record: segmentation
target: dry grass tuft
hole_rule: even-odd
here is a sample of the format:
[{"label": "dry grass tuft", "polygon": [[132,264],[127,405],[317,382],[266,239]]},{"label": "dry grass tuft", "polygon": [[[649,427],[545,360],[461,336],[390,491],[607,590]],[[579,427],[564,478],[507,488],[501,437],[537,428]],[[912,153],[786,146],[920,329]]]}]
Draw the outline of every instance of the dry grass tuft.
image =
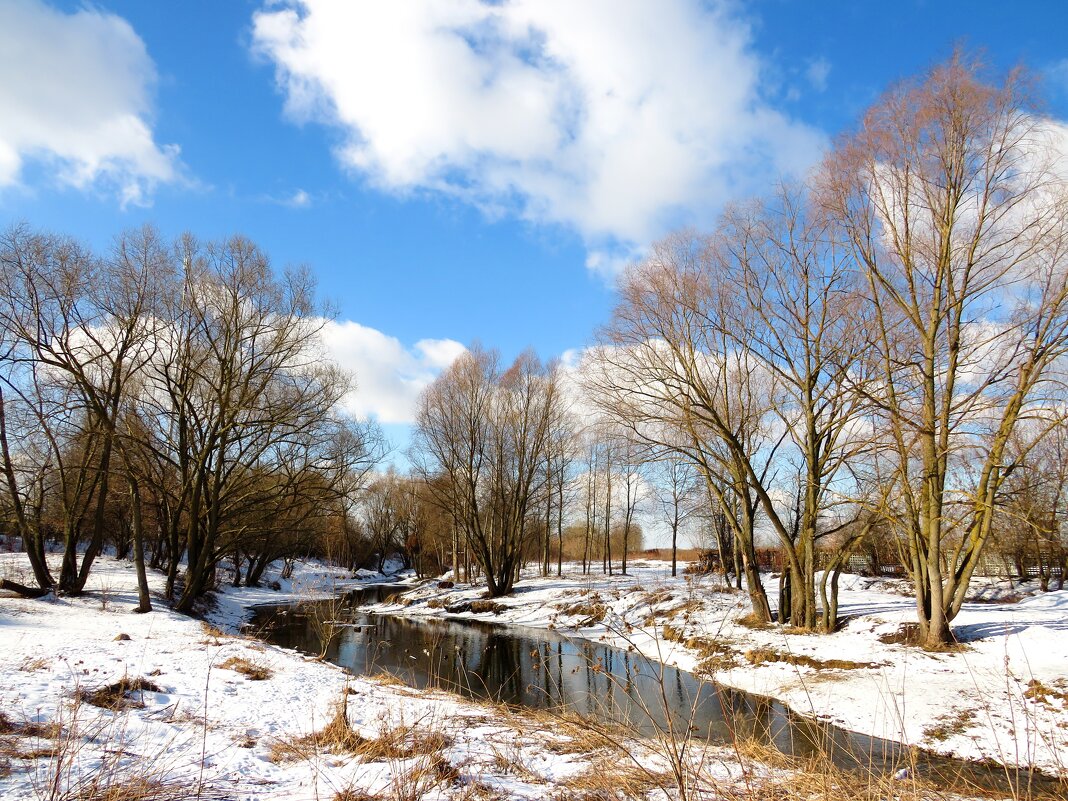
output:
[{"label": "dry grass tuft", "polygon": [[135,693],[143,695],[144,691],[155,692],[163,692],[160,687],[146,678],[130,679],[126,677],[118,681],[93,690],[81,690],[76,694],[79,700],[97,707],[113,711],[144,706],[143,697],[133,697]]},{"label": "dry grass tuft", "polygon": [[1052,707],[1054,701],[1059,702],[1068,708],[1068,692],[1065,688],[1068,683],[1064,680],[1056,680],[1052,687],[1036,679],[1028,681],[1028,688],[1024,693],[1024,697]]},{"label": "dry grass tuft", "polygon": [[749,650],[744,653],[745,658],[750,664],[758,666],[763,664],[780,662],[798,666],[809,667],[819,670],[848,670],[880,667],[877,663],[859,662],[848,660],[835,659],[823,660],[804,654],[784,653],[773,649],[761,647]]},{"label": "dry grass tuft", "polygon": [[363,790],[350,787],[339,791],[333,796],[333,801],[379,801],[379,797],[370,794]]},{"label": "dry grass tuft", "polygon": [[265,666],[243,657],[234,656],[221,663],[218,668],[230,670],[240,673],[245,676],[251,681],[261,681],[271,679],[274,673]]},{"label": "dry grass tuft", "polygon": [[589,625],[602,621],[607,613],[607,606],[601,602],[600,596],[595,593],[588,600],[579,602],[566,606],[561,609],[561,614],[568,616],[574,616],[583,618],[581,625]]},{"label": "dry grass tuft", "polygon": [[631,761],[605,756],[594,761],[589,770],[569,779],[561,788],[567,793],[559,798],[604,799],[643,799],[650,791],[671,786],[672,780],[667,774],[638,766]]},{"label": "dry grass tuft", "polygon": [[505,605],[489,600],[475,600],[470,603],[470,611],[474,613],[482,613],[499,614],[508,609]]},{"label": "dry grass tuft", "polygon": [[33,672],[46,669],[52,664],[45,658],[37,657],[39,658],[28,658],[21,663],[19,670],[23,672]]},{"label": "dry grass tuft", "polygon": [[30,738],[37,741],[43,740],[52,741],[57,739],[61,733],[61,728],[58,724],[29,721],[17,722],[0,711],[0,762],[10,767],[10,759],[27,760],[50,757],[56,748],[52,742],[45,746],[34,743],[37,747],[26,748],[25,739]]},{"label": "dry grass tuft", "polygon": [[386,686],[402,686],[406,687],[407,685],[401,678],[385,670],[382,670],[369,678],[377,683]]},{"label": "dry grass tuft", "polygon": [[[187,801],[190,797],[190,789],[186,783],[171,782],[150,777],[133,776],[128,778],[98,783],[93,782],[84,787],[78,787],[75,795],[64,796],[64,801],[128,801]],[[205,791],[197,795],[205,799],[220,799],[226,796]]]},{"label": "dry grass tuft", "polygon": [[919,625],[916,623],[904,623],[897,628],[894,632],[883,634],[878,637],[879,641],[885,644],[895,644],[920,645]]},{"label": "dry grass tuft", "polygon": [[367,738],[353,729],[348,719],[347,706],[347,694],[343,694],[341,702],[337,705],[334,716],[324,728],[317,732],[298,738],[277,741],[271,746],[270,758],[277,763],[310,758],[323,751],[338,754],[348,754],[361,757],[368,761],[380,761],[394,759],[404,759],[437,754],[452,744],[450,738],[442,732],[421,730],[414,726],[403,726],[383,727],[376,738]]},{"label": "dry grass tuft", "polygon": [[669,623],[665,623],[662,628],[662,638],[669,642],[683,643],[686,639],[683,630]]},{"label": "dry grass tuft", "polygon": [[763,630],[769,628],[769,623],[752,613],[736,618],[735,622],[744,627],[756,630]]},{"label": "dry grass tuft", "polygon": [[929,740],[940,742],[945,740],[952,736],[963,734],[970,726],[975,718],[975,711],[971,709],[959,709],[938,717],[935,722],[923,729],[923,736]]},{"label": "dry grass tuft", "polygon": [[202,621],[201,623],[201,627],[204,633],[210,638],[219,639],[227,638],[229,636],[219,628],[206,622]]}]

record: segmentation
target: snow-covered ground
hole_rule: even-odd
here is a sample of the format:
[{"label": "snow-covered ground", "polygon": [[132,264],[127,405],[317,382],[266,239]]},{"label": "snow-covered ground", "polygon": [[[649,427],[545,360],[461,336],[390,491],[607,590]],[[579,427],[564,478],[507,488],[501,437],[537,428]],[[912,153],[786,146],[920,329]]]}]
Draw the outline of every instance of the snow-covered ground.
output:
[{"label": "snow-covered ground", "polygon": [[[524,577],[511,596],[495,600],[493,611],[473,612],[465,604],[482,597],[483,589],[426,583],[376,610],[400,615],[468,618],[552,629],[637,650],[688,670],[702,672],[722,684],[779,699],[798,711],[863,734],[895,740],[968,759],[991,759],[1003,764],[1035,767],[1061,776],[1068,772],[1068,590],[1039,594],[1035,588],[977,578],[974,595],[984,601],[965,604],[953,627],[962,644],[958,649],[934,654],[900,642],[900,629],[916,619],[914,602],[904,581],[842,576],[839,611],[849,622],[836,634],[788,633],[777,627],[754,629],[743,624],[748,608],[745,594],[724,591],[717,577],[670,577],[669,565],[657,561],[632,564],[631,576],[582,575],[573,567],[561,578]],[[773,579],[769,579],[769,597],[775,598]]]},{"label": "snow-covered ground", "polygon": [[[634,769],[623,751],[607,749],[603,741],[589,740],[578,726],[516,714],[442,693],[412,690],[389,682],[349,676],[335,666],[250,639],[227,635],[194,619],[173,613],[157,597],[156,611],[141,615],[130,613],[137,600],[132,565],[105,558],[97,562],[84,597],[34,600],[0,597],[0,799],[118,798],[203,799],[505,798],[538,799],[556,796],[562,788],[614,781],[612,769]],[[354,580],[348,573],[299,564],[294,576],[278,590],[226,589],[211,614],[217,623],[235,627],[253,604],[314,596],[350,586]],[[346,696],[349,721],[367,747],[359,756],[301,738],[324,729]],[[703,770],[726,787],[752,780],[752,769],[743,772],[737,759],[713,751]],[[123,679],[151,682],[143,691],[110,696],[123,709],[107,710],[91,703],[90,694]],[[650,771],[664,767],[653,747],[631,743],[628,747]],[[26,566],[21,555],[0,554],[0,575],[15,575]],[[235,668],[264,671],[258,680]],[[163,577],[152,575],[153,591],[160,591]],[[122,784],[128,794],[102,792]]]}]

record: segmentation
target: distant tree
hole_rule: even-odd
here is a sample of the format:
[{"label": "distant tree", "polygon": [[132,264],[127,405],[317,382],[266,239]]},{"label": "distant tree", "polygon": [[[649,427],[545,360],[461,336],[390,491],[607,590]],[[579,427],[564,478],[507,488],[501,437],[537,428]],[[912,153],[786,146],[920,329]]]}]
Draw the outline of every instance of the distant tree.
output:
[{"label": "distant tree", "polygon": [[457,514],[457,521],[484,574],[490,597],[508,594],[513,586],[532,527],[537,498],[542,491],[557,388],[552,376],[529,351],[521,355],[508,369],[501,372],[497,355],[476,346],[457,359],[422,395],[417,420],[416,451],[424,477],[432,481],[441,475]]},{"label": "distant tree", "polygon": [[[697,471],[692,464],[679,458],[676,453],[670,452],[660,458],[654,465],[654,485],[656,489],[656,500],[661,519],[667,524],[671,534],[671,576],[677,576],[677,559],[679,533],[690,519],[698,512],[703,494]],[[722,558],[725,549],[721,545],[720,554]]]}]

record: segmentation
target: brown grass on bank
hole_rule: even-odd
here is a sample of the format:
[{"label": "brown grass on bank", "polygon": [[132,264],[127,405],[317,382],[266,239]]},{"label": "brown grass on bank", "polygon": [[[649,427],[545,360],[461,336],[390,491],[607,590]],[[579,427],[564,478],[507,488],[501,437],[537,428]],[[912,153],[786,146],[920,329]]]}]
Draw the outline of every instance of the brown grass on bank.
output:
[{"label": "brown grass on bank", "polygon": [[379,797],[368,793],[359,789],[350,787],[339,790],[333,797],[333,801],[380,801]]},{"label": "brown grass on bank", "polygon": [[819,752],[807,757],[795,757],[784,754],[772,745],[753,739],[740,739],[733,744],[741,763],[772,768],[740,798],[750,801],[801,799],[808,801],[842,801],[849,798],[858,801],[955,801],[981,799],[1021,801],[1062,801],[1068,797],[1068,782],[1045,782],[1030,786],[1023,776],[1001,790],[979,787],[966,776],[927,778],[907,760],[896,767],[906,772],[901,778],[893,768],[874,765],[864,768],[847,769],[836,766],[826,753]]},{"label": "brown grass on bank", "polygon": [[10,771],[11,760],[28,761],[51,756],[55,749],[54,741],[61,735],[61,728],[55,723],[39,723],[30,721],[16,722],[0,711],[0,765],[7,765]]},{"label": "brown grass on bank", "polygon": [[160,687],[146,678],[141,677],[134,679],[123,677],[122,679],[94,690],[79,690],[76,695],[79,700],[97,707],[113,711],[144,706],[143,695],[144,691],[155,692],[163,692]]},{"label": "brown grass on bank", "polygon": [[582,625],[589,625],[602,621],[608,610],[598,594],[594,593],[589,599],[565,606],[560,609],[560,613],[566,616],[574,616],[583,618]]},{"label": "brown grass on bank", "polygon": [[0,710],[0,735],[9,735],[21,737],[28,737],[46,739],[54,739],[61,734],[61,726],[56,722],[42,722],[26,720],[16,721]]},{"label": "brown grass on bank", "polygon": [[499,614],[507,610],[507,606],[490,600],[480,600],[471,601],[469,609],[473,613],[482,613]]},{"label": "brown grass on bank", "polygon": [[820,659],[804,654],[787,653],[768,648],[760,647],[745,651],[744,655],[746,660],[751,664],[757,666],[769,663],[781,662],[797,666],[809,667],[819,670],[847,670],[873,668],[880,667],[878,663],[861,662],[839,659]]},{"label": "brown grass on bank", "polygon": [[563,788],[569,795],[556,797],[600,799],[644,799],[653,789],[662,789],[671,786],[672,780],[669,774],[641,767],[629,760],[622,760],[617,757],[605,756],[594,761],[588,770],[568,779]]},{"label": "brown grass on bank", "polygon": [[243,657],[233,656],[219,664],[218,668],[230,670],[240,673],[245,676],[251,681],[261,681],[271,679],[274,673],[265,666]]},{"label": "brown grass on bank", "polygon": [[390,727],[383,726],[376,737],[371,738],[363,736],[354,729],[348,719],[348,693],[343,693],[341,701],[336,705],[334,716],[322,730],[300,737],[276,741],[271,747],[270,758],[277,763],[309,758],[321,752],[358,756],[370,762],[394,759],[405,759],[439,753],[451,745],[451,740],[444,732],[420,729],[415,726],[398,725]]}]

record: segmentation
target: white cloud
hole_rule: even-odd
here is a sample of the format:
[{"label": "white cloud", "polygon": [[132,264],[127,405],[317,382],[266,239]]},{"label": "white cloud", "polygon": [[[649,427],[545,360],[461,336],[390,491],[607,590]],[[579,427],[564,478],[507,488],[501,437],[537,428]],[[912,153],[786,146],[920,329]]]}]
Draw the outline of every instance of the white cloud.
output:
[{"label": "white cloud", "polygon": [[1052,91],[1062,94],[1068,93],[1068,58],[1057,61],[1049,65],[1043,72],[1047,84],[1052,87]]},{"label": "white cloud", "polygon": [[425,3],[338,3],[327,0],[284,0],[270,3],[253,18],[254,48],[274,62],[288,112],[294,119],[323,121],[342,132],[337,158],[378,187],[395,192],[430,190],[457,196],[494,213],[512,212],[537,223],[561,223],[578,231],[598,256],[591,262],[608,273],[620,260],[612,254],[629,254],[676,225],[705,219],[730,198],[757,190],[769,179],[810,165],[824,144],[824,136],[771,108],[761,97],[761,63],[752,51],[748,26],[727,3],[680,2],[529,0],[489,3],[471,0]]},{"label": "white cloud", "polygon": [[36,0],[0,0],[0,188],[18,184],[25,163],[40,162],[61,182],[82,189],[101,186],[115,192],[123,204],[145,204],[156,184],[178,179],[178,147],[173,145],[157,146],[151,126],[151,95],[157,73],[142,41],[123,18],[89,7],[67,15]]},{"label": "white cloud", "polygon": [[416,404],[420,392],[465,349],[460,343],[447,339],[423,339],[409,349],[396,338],[352,321],[329,321],[323,330],[322,339],[329,358],[355,374],[358,388],[346,399],[345,406],[350,413],[361,418],[373,417],[382,423],[413,423],[415,418]]},{"label": "white cloud", "polygon": [[812,87],[819,92],[825,91],[827,86],[827,82],[831,69],[831,63],[826,59],[822,57],[810,62],[805,72],[806,77]]}]

